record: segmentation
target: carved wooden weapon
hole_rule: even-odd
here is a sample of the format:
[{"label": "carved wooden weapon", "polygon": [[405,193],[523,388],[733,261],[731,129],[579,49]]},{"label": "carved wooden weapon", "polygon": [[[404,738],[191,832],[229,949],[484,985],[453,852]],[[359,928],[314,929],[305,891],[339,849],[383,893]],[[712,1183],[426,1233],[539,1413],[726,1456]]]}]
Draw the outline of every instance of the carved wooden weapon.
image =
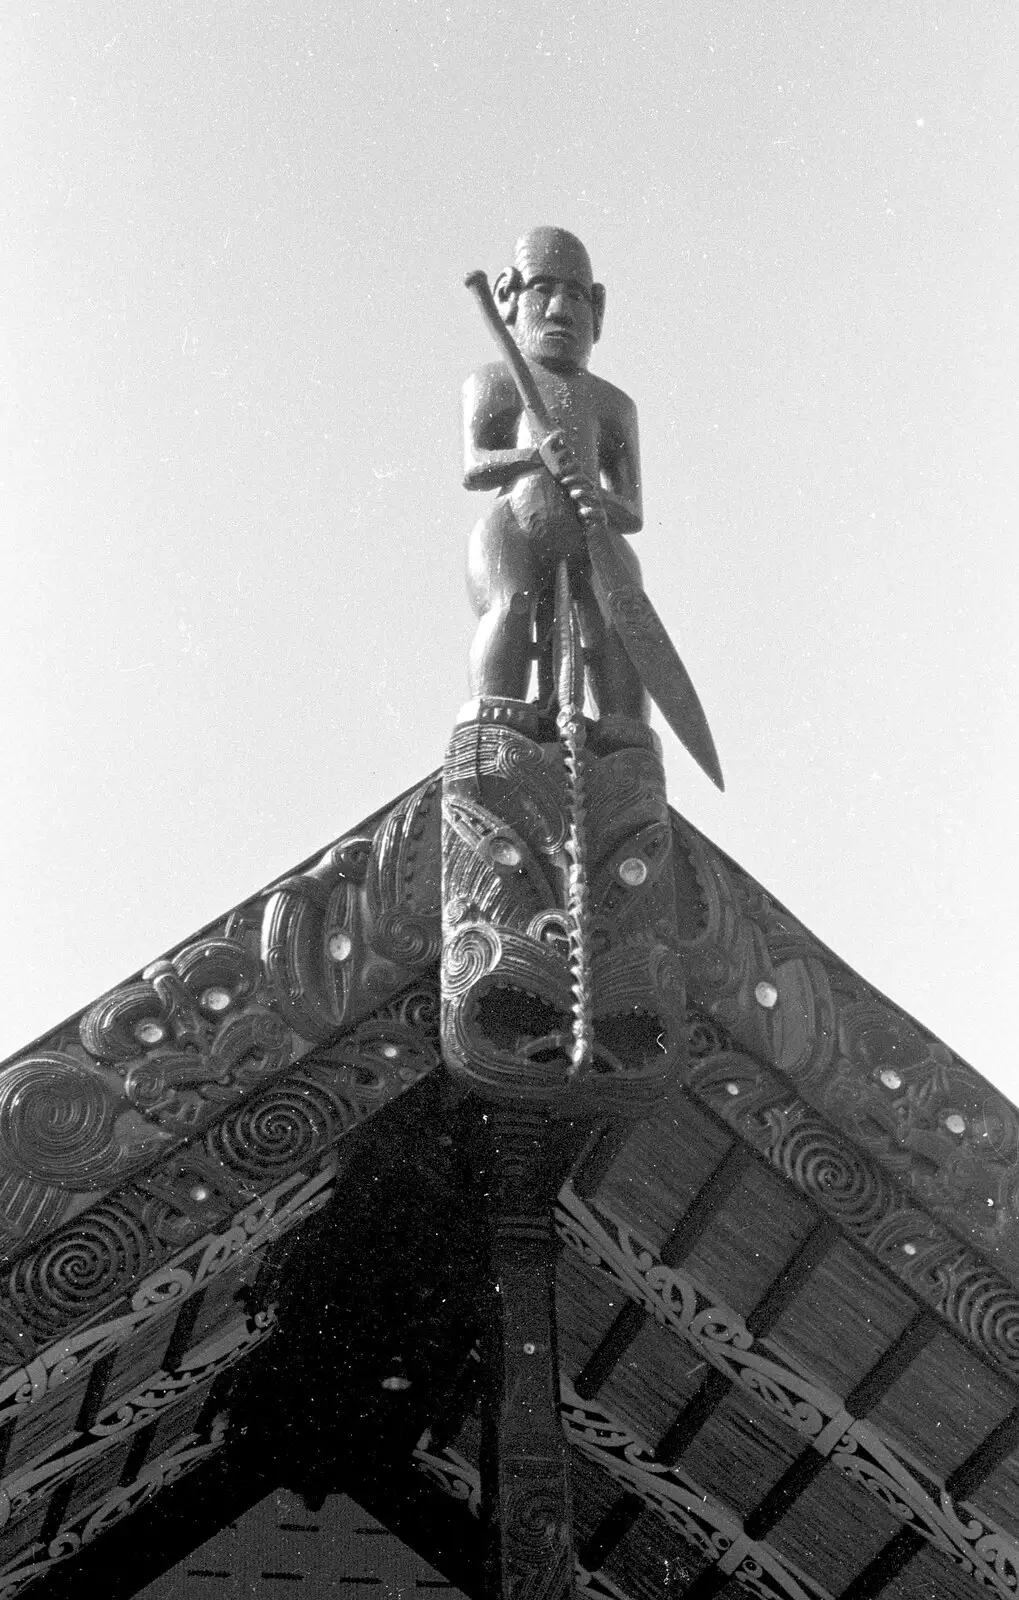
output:
[{"label": "carved wooden weapon", "polygon": [[[585,529],[590,557],[593,593],[607,622],[615,628],[643,684],[677,737],[719,789],[724,789],[724,780],[708,723],[691,680],[654,607],[642,589],[632,582],[616,551],[601,502],[575,510]],[[524,406],[530,429],[539,445],[559,428],[547,409],[528,366],[499,313],[483,270],[469,272],[464,282],[476,298],[486,322],[505,359]]]}]

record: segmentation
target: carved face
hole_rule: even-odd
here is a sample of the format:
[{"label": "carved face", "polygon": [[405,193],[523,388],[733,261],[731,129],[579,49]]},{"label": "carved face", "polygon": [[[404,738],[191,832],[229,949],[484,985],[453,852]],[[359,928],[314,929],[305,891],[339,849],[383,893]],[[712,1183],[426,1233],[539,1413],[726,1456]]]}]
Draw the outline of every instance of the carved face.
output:
[{"label": "carved face", "polygon": [[[570,786],[561,748],[496,724],[469,723],[458,725],[447,752],[443,783],[442,838],[443,865],[442,1052],[449,1073],[491,1099],[545,1106],[553,1115],[643,1115],[662,1098],[686,1060],[685,993],[678,943],[672,837],[660,758],[641,724],[623,746],[593,730],[585,755],[588,875],[580,978],[570,962]],[[579,1073],[570,1067],[576,1041],[576,983],[582,982],[590,1005],[591,1038]]]},{"label": "carved face", "polygon": [[586,368],[592,352],[595,335],[595,317],[590,290],[578,280],[545,275],[539,272],[525,281],[519,292],[513,332],[517,343],[527,358],[553,370],[570,371]]}]

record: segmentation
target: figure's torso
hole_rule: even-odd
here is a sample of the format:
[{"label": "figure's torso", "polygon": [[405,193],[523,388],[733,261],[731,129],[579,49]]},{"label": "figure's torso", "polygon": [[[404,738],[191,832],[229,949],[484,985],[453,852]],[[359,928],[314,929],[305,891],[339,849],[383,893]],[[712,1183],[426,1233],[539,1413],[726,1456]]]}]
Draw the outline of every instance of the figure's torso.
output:
[{"label": "figure's torso", "polygon": [[[639,466],[636,409],[626,393],[584,369],[561,373],[531,362],[527,363],[547,409],[552,427],[561,427],[582,472],[605,492],[610,521],[631,533],[640,527]],[[535,446],[541,442],[527,422],[523,404],[508,368],[502,363],[492,363],[475,371],[465,386],[465,460],[468,474],[478,474],[469,487],[488,486],[476,480],[484,473],[486,453],[512,452],[517,459],[503,468],[491,487],[500,486],[500,499],[510,498],[525,524],[535,531],[541,519],[576,520],[569,500],[534,458]]]},{"label": "figure's torso", "polygon": [[[569,445],[585,473],[597,479],[600,461],[599,381],[586,371],[559,373],[529,362],[532,375],[554,422],[564,430]],[[525,414],[521,411],[517,431],[516,443],[521,447],[540,444],[541,440],[534,437]]]}]

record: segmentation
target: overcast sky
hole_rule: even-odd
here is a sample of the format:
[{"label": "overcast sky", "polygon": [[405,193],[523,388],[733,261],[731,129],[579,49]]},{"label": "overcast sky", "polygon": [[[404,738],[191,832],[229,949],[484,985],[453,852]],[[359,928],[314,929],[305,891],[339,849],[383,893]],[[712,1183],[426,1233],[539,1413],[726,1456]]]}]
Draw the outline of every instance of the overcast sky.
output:
[{"label": "overcast sky", "polygon": [[728,778],[721,797],[666,734],[672,801],[863,974],[1019,1099],[1014,1033],[1000,1021],[1016,995],[1017,397],[1019,390],[1019,13],[1013,0],[634,0],[577,4],[214,0],[16,4],[2,9],[4,336],[0,842],[1,1052],[12,1051],[355,823],[437,765],[460,702],[472,624],[462,579],[466,537],[484,502],[460,489],[459,386],[493,352],[461,278],[476,265],[497,272],[523,227],[553,221],[581,234],[608,289],[607,324],[592,367],[635,396],[641,415],[646,527],[637,540],[648,588],[699,688]]}]

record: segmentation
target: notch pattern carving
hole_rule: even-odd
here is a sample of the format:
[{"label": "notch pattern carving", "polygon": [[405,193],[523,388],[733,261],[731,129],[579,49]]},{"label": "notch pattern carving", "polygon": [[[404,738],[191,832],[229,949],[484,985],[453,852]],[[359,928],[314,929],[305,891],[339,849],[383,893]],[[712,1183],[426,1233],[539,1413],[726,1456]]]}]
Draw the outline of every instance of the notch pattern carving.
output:
[{"label": "notch pattern carving", "polygon": [[301,1174],[282,1183],[233,1218],[223,1232],[208,1234],[174,1255],[133,1289],[124,1309],[94,1325],[39,1348],[31,1360],[8,1371],[0,1382],[0,1427],[18,1419],[30,1407],[40,1403],[62,1385],[169,1315],[174,1315],[189,1296],[260,1251],[326,1205],[331,1197],[337,1162],[332,1157],[310,1179]]},{"label": "notch pattern carving", "polygon": [[273,1333],[274,1319],[269,1311],[241,1318],[212,1341],[190,1352],[173,1372],[158,1370],[131,1391],[104,1405],[89,1429],[71,1432],[30,1461],[21,1464],[0,1485],[0,1530],[19,1518],[32,1502],[50,1495],[57,1486],[76,1475],[96,1457],[164,1416],[171,1408],[210,1384],[213,1378],[230,1367]]},{"label": "notch pattern carving", "polygon": [[[950,1049],[845,966],[765,890],[679,816],[672,813],[675,850],[680,905],[702,898],[702,920],[681,945],[690,1003],[722,1025],[740,1048],[782,1070],[810,1105],[941,1220],[996,1257],[1003,1270],[1019,1281],[1019,1113],[1011,1103]],[[759,983],[774,986],[776,1003],[766,1008],[756,997]]]},{"label": "notch pattern carving", "polygon": [[626,1426],[594,1403],[581,1400],[563,1379],[563,1422],[570,1442],[624,1488],[641,1499],[690,1544],[749,1591],[768,1600],[832,1600],[828,1590],[796,1568],[765,1541],[754,1541],[745,1534],[738,1515],[703,1489],[680,1467],[664,1467],[656,1461],[650,1447]]},{"label": "notch pattern carving", "polygon": [[313,1054],[223,1114],[168,1163],[107,1195],[19,1259],[8,1276],[6,1300],[0,1308],[0,1361],[19,1366],[28,1350],[68,1335],[158,1270],[183,1245],[227,1224],[232,1215],[256,1204],[258,1195],[300,1175],[302,1182],[343,1134],[437,1065],[437,998],[431,986],[419,985],[381,1009],[327,1049]]},{"label": "notch pattern carving", "polygon": [[654,1248],[597,1202],[586,1207],[568,1185],[561,1193],[557,1217],[558,1232],[565,1243],[700,1354],[709,1364],[743,1388],[856,1484],[877,1497],[885,1508],[1005,1600],[1019,1592],[1019,1542],[972,1505],[953,1501],[942,1480],[905,1455],[875,1425],[848,1414],[841,1398],[825,1385],[789,1367],[766,1340],[755,1340],[740,1315],[704,1292],[680,1270],[663,1265]]},{"label": "notch pattern carving", "polygon": [[[690,1545],[763,1600],[832,1600],[827,1590],[806,1577],[766,1542],[750,1540],[744,1533],[738,1515],[706,1492],[678,1467],[666,1468],[655,1462],[650,1448],[624,1425],[595,1404],[579,1399],[564,1374],[561,1380],[563,1422],[569,1442],[656,1513]],[[414,1455],[419,1468],[454,1497],[470,1503],[478,1481],[477,1472],[454,1451],[432,1452],[420,1444]],[[577,1564],[577,1579],[580,1592],[618,1597],[619,1589],[601,1574],[588,1574]]]},{"label": "notch pattern carving", "polygon": [[320,1044],[436,964],[440,950],[439,779],[429,779],[386,814],[372,835],[346,837],[328,849],[313,866],[280,882],[268,896],[262,927],[262,960],[268,984],[284,1017],[303,1039]]},{"label": "notch pattern carving", "polygon": [[[429,1437],[425,1435],[414,1451],[414,1461],[419,1470],[447,1494],[464,1504],[473,1517],[481,1518],[481,1483],[479,1470],[460,1453],[448,1446],[438,1451],[431,1449]],[[574,1570],[574,1584],[577,1593],[599,1600],[631,1600],[625,1592],[603,1573],[587,1571],[577,1559]]]},{"label": "notch pattern carving", "polygon": [[[331,846],[319,862],[272,887],[166,961],[159,962],[0,1069],[0,1248],[10,1253],[91,1205],[102,1191],[150,1167],[285,1065],[354,1022],[435,963],[440,945],[440,779],[432,777],[371,825]],[[743,1050],[780,1068],[809,1103],[925,1207],[1019,1278],[1019,1115],[1009,1101],[937,1040],[848,970],[766,891],[675,813],[669,813],[678,948],[691,1003],[720,1022]],[[511,775],[548,863],[561,841],[564,816],[559,798],[520,770]],[[553,913],[535,932],[546,946],[562,931]],[[761,982],[775,986],[779,1003],[766,1009],[755,996]],[[602,829],[597,791],[592,796],[592,826]]]},{"label": "notch pattern carving", "polygon": [[31,1053],[0,1069],[0,1215],[8,1233],[7,1249],[81,1211],[96,1194],[110,1189],[150,1163],[174,1143],[193,1136],[287,1063],[291,1049],[290,1031],[269,1007],[257,958],[240,937],[197,940],[171,959],[154,962],[139,979],[105,996],[81,1016],[76,1039],[65,1037],[60,1048]]},{"label": "notch pattern carving", "polygon": [[436,964],[440,948],[438,780],[430,780],[390,810],[371,833],[342,839],[315,864],[225,918],[215,931],[152,963],[139,978],[117,987],[43,1042],[0,1068],[0,1252],[8,1254],[76,1215],[128,1177],[160,1164],[174,1148],[198,1135],[289,1065],[365,1017]]},{"label": "notch pattern carving", "polygon": [[834,1218],[851,1239],[892,1271],[918,1298],[942,1316],[1013,1382],[1019,1379],[1019,1291],[989,1261],[958,1238],[940,1218],[910,1200],[911,1185],[888,1172],[806,1104],[784,1078],[738,1048],[718,1024],[704,1017],[691,1019],[688,1091],[710,1108],[820,1208]]},{"label": "notch pattern carving", "polygon": [[219,1413],[202,1432],[191,1432],[177,1441],[155,1461],[145,1466],[131,1485],[116,1488],[74,1516],[48,1544],[37,1543],[22,1551],[0,1573],[0,1600],[13,1600],[50,1569],[73,1556],[83,1547],[147,1501],[157,1492],[185,1475],[223,1446],[227,1436],[227,1416]]}]

